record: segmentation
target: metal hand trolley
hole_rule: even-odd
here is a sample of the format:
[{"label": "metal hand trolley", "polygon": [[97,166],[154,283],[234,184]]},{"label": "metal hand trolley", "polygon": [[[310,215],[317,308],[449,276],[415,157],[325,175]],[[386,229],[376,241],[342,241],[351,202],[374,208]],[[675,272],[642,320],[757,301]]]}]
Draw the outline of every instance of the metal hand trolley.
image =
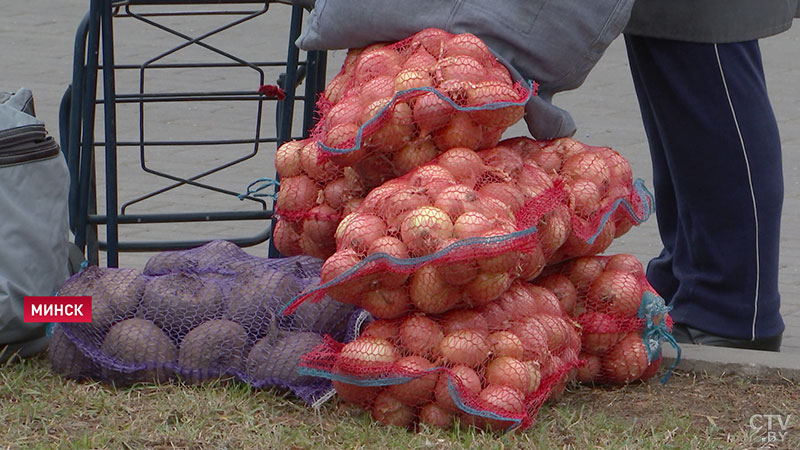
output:
[{"label": "metal hand trolley", "polygon": [[[250,195],[240,196],[247,183],[275,169],[266,164],[253,167],[266,144],[278,146],[288,140],[305,137],[314,124],[316,99],[325,87],[326,52],[300,52],[294,43],[301,30],[304,8],[261,0],[126,0],[90,0],[90,7],[76,32],[72,82],[62,98],[59,123],[61,143],[70,170],[71,184],[69,197],[70,225],[76,243],[91,264],[99,265],[99,251],[106,251],[108,267],[119,267],[119,252],[144,252],[193,248],[215,239],[228,239],[244,248],[267,241],[271,237],[274,201]],[[155,112],[159,105],[182,103],[195,112],[205,109],[190,105],[252,105],[252,115],[214,113],[213,123],[222,129],[249,119],[252,128],[243,136],[203,137],[209,130],[196,130],[198,137],[155,136],[151,130],[156,125],[179,131],[182,124],[161,120]],[[266,61],[258,55],[245,57],[236,50],[267,44],[256,35],[233,47],[215,42],[217,36],[261,19],[274,11],[288,17],[285,61]],[[248,236],[195,236],[179,239],[158,238],[147,232],[144,240],[122,239],[118,228],[169,223],[186,224],[186,235],[196,235],[189,227],[211,222],[244,223],[240,221],[256,221],[258,230]],[[251,75],[252,83],[242,88],[207,89],[216,80],[225,84],[225,75],[198,85],[188,82],[167,88],[158,85],[156,75],[171,71],[191,81],[189,74],[204,70],[221,71],[245,70]],[[146,206],[181,188],[224,199],[228,207],[183,211],[150,212]],[[140,61],[115,63],[115,29],[125,22],[139,33],[151,33],[155,43],[149,48],[135,49]],[[127,158],[138,158],[138,176],[161,182],[146,181],[133,198],[119,198],[118,186],[125,174],[119,174],[118,158],[124,151]],[[181,158],[201,150],[212,154],[210,165],[185,173]],[[250,171],[234,188],[218,181],[233,167]],[[275,134],[266,136],[261,123],[272,107],[275,112]],[[120,107],[131,108],[134,123],[118,122]],[[192,29],[202,21],[226,20],[201,33]],[[132,79],[133,88],[118,87],[119,78]],[[98,188],[97,170],[103,170],[103,187]],[[159,48],[167,39],[177,39],[173,46]],[[162,167],[152,162],[155,154],[162,156]],[[232,148],[244,149],[244,153],[225,155]],[[94,123],[102,117],[102,136]],[[280,256],[270,244],[269,257]],[[161,209],[176,205],[161,200]],[[120,127],[125,127],[126,137],[117,135]],[[184,56],[188,48],[201,53]]]}]

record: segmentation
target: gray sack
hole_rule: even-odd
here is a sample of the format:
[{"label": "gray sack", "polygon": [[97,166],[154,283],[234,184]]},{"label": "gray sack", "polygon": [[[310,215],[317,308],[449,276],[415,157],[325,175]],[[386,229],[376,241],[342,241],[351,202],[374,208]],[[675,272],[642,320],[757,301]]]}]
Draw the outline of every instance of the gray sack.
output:
[{"label": "gray sack", "polygon": [[68,190],[69,178],[66,162],[52,137],[48,136],[43,123],[34,117],[32,94],[29,89],[21,89],[14,93],[0,92],[0,362],[7,360],[11,355],[27,356],[43,351],[47,347],[46,324],[24,323],[23,304],[24,296],[52,296],[68,276]]},{"label": "gray sack", "polygon": [[483,40],[510,70],[515,79],[533,80],[539,84],[539,94],[527,104],[525,119],[532,136],[540,140],[573,135],[576,130],[575,123],[567,111],[551,104],[554,93],[578,88],[609,45],[621,33],[630,15],[634,0],[558,0],[509,0],[498,2],[479,0],[370,0],[317,0],[296,45],[305,50],[327,50],[363,47],[376,42],[401,40],[425,28],[440,28],[452,33],[473,33]]}]

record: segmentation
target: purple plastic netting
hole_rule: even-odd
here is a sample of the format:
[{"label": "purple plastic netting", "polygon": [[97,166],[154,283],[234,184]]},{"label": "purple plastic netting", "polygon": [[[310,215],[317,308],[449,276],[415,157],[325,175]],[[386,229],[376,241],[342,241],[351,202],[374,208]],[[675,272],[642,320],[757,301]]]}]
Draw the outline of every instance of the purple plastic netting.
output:
[{"label": "purple plastic netting", "polygon": [[367,313],[352,305],[343,304],[326,297],[319,302],[305,304],[292,315],[278,315],[280,308],[301,291],[318,283],[322,261],[306,256],[272,259],[254,257],[227,241],[216,241],[191,250],[159,253],[149,260],[143,270],[90,267],[68,279],[59,291],[59,295],[92,295],[93,323],[58,324],[53,330],[50,357],[54,369],[65,376],[76,379],[90,378],[120,385],[154,381],[161,382],[176,378],[193,383],[230,376],[259,388],[273,386],[290,390],[310,405],[322,400],[332,391],[331,381],[321,378],[299,375],[297,370],[300,357],[314,349],[327,334],[338,341],[349,342],[358,335],[357,328]]}]

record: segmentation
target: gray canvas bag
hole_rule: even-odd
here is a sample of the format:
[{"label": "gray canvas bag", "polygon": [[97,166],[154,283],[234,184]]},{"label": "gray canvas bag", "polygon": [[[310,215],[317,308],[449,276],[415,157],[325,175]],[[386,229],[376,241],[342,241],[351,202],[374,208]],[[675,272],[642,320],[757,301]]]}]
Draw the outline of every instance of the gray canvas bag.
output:
[{"label": "gray canvas bag", "polygon": [[0,363],[15,354],[24,357],[40,352],[46,348],[48,341],[45,331],[46,324],[24,323],[23,296],[41,296],[52,295],[68,277],[68,197],[69,177],[66,162],[53,138],[47,135],[43,122],[34,117],[32,93],[24,88],[14,93],[0,92]]},{"label": "gray canvas bag", "polygon": [[548,139],[575,134],[576,126],[568,112],[551,104],[554,94],[579,87],[612,41],[620,34],[628,20],[634,0],[507,0],[503,1],[463,0],[317,0],[296,43],[303,50],[327,50],[363,47],[375,42],[400,40],[426,28],[440,28],[452,33],[471,33],[480,37],[510,70],[515,79],[533,80],[539,84],[539,95],[531,99],[526,107],[525,119],[532,136],[538,139]]}]

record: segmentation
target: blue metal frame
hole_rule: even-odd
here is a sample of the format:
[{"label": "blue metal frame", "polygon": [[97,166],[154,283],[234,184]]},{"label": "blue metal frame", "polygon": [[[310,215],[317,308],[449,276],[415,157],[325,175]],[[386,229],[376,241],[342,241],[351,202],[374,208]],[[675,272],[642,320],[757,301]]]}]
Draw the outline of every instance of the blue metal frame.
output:
[{"label": "blue metal frame", "polygon": [[[219,93],[181,93],[159,98],[145,93],[142,85],[138,96],[118,96],[115,87],[115,70],[137,68],[143,71],[161,57],[136,67],[114,66],[113,23],[120,8],[146,4],[172,4],[181,5],[204,4],[262,4],[263,8],[253,14],[263,14],[269,7],[270,1],[246,0],[173,0],[165,2],[154,0],[91,0],[89,10],[78,27],[75,38],[72,83],[65,93],[61,105],[60,130],[62,147],[70,169],[70,226],[75,236],[75,244],[85,252],[90,264],[99,264],[99,250],[106,250],[108,267],[118,267],[120,251],[159,251],[194,247],[203,244],[208,240],[119,242],[119,224],[247,220],[266,220],[270,224],[256,236],[230,239],[241,246],[255,245],[271,238],[273,205],[267,205],[263,199],[250,198],[263,204],[263,210],[159,214],[126,214],[125,209],[129,202],[120,206],[118,202],[116,163],[117,148],[123,145],[144,147],[143,123],[140,123],[140,139],[138,143],[116,142],[116,105],[120,102],[138,102],[141,106],[148,101],[191,101],[213,95],[220,99],[259,98],[259,107],[254,152],[260,142],[275,142],[277,146],[292,139],[292,123],[296,101],[303,101],[303,137],[307,136],[315,120],[314,110],[317,95],[324,90],[326,58],[325,52],[308,52],[305,61],[299,60],[299,50],[294,43],[301,30],[303,8],[292,6],[286,62],[250,63],[234,59],[238,64],[251,66],[263,74],[258,64],[287,67],[280,81],[287,97],[278,103],[275,138],[261,138],[259,129],[262,101],[275,99],[252,93],[226,93],[226,97],[218,97]],[[97,215],[95,184],[95,147],[104,147],[106,197],[105,214]],[[186,184],[221,191],[195,180],[225,167],[221,166],[189,178],[176,178],[166,174],[157,174],[173,180],[175,184],[149,196]],[[101,143],[94,141],[96,105],[103,103],[105,141]],[[102,70],[103,99],[96,99],[98,77]],[[97,226],[106,226],[106,242],[97,240]],[[200,41],[203,37],[193,39],[165,29],[191,42],[208,47]],[[298,96],[295,89],[305,79],[305,95]],[[270,242],[269,257],[280,256]],[[148,170],[142,155],[142,169]],[[209,67],[199,63],[196,67]]]}]

